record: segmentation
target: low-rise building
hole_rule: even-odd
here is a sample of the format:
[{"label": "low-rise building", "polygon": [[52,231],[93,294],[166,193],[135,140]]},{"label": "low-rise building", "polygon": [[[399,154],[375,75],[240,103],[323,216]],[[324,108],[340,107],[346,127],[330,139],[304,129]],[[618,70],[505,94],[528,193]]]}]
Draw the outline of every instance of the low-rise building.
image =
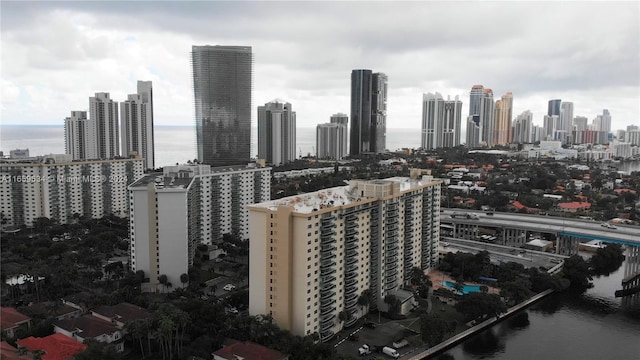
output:
[{"label": "low-rise building", "polygon": [[114,324],[92,315],[85,315],[78,318],[65,319],[54,323],[54,332],[67,336],[82,343],[88,339],[93,339],[97,341],[113,345],[115,350],[118,352],[124,351],[124,337],[123,331]]},{"label": "low-rise building", "polygon": [[42,338],[34,337],[30,337],[19,340],[16,342],[19,348],[24,348],[31,352],[34,352],[39,350],[44,352],[46,354],[41,358],[44,360],[66,360],[73,359],[75,355],[84,351],[88,346],[70,337],[56,333]]},{"label": "low-rise building", "polygon": [[0,319],[1,327],[2,331],[6,337],[10,338],[14,338],[16,336],[16,332],[20,327],[26,330],[30,329],[31,322],[31,318],[25,315],[13,308],[9,307],[0,307]]},{"label": "low-rise building", "polygon": [[225,343],[223,347],[213,353],[213,360],[237,360],[241,359],[252,360],[289,360],[289,356],[278,351],[249,341],[243,342],[231,339],[225,339]]}]

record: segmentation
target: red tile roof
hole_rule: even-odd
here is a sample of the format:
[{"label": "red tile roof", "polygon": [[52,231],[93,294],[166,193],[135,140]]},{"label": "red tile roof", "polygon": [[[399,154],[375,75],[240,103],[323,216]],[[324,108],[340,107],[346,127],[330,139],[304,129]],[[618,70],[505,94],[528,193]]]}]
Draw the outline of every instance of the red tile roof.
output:
[{"label": "red tile roof", "polygon": [[1,341],[0,344],[0,359],[5,360],[30,360],[30,358],[26,355],[18,355],[18,350],[14,347],[9,344],[5,341]]},{"label": "red tile roof", "polygon": [[16,341],[18,346],[27,348],[29,351],[42,350],[46,353],[40,357],[44,360],[66,360],[85,350],[88,346],[73,339],[61,334],[56,333],[56,334],[41,338],[30,337]]},{"label": "red tile roof", "polygon": [[232,343],[215,352],[214,355],[229,360],[235,360],[239,357],[243,358],[246,360],[279,360],[288,358],[280,352],[249,341],[245,342],[235,342],[231,341],[225,341],[225,343]]},{"label": "red tile roof", "polygon": [[527,207],[518,201],[513,201],[512,204],[516,209],[520,210],[526,208],[527,208]]},{"label": "red tile roof", "polygon": [[635,195],[637,192],[634,190],[632,189],[622,188],[620,189],[615,189],[614,192],[619,195],[622,193],[624,193],[628,192]]},{"label": "red tile roof", "polygon": [[23,323],[24,323],[32,319],[12,308],[8,307],[0,307],[0,326],[4,329],[8,329],[16,327]]},{"label": "red tile roof", "polygon": [[83,317],[66,319],[55,322],[54,325],[69,332],[80,330],[76,335],[83,338],[94,338],[104,334],[111,335],[119,330],[116,325],[91,315],[84,315]]},{"label": "red tile roof", "polygon": [[562,209],[587,209],[591,207],[591,203],[587,202],[568,202],[564,203],[559,203],[558,206]]}]

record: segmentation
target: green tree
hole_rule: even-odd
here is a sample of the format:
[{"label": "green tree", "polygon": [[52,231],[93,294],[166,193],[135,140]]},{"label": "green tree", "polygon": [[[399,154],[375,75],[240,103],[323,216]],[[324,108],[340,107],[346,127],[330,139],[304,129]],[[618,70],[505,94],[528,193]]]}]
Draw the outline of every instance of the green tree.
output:
[{"label": "green tree", "polygon": [[472,320],[487,316],[497,316],[502,313],[506,312],[507,308],[498,295],[494,294],[487,294],[476,292],[463,295],[455,306],[456,310],[464,315],[467,320]]},{"label": "green tree", "polygon": [[426,342],[430,346],[434,346],[440,343],[444,340],[446,334],[452,330],[452,325],[434,315],[428,314],[422,314],[420,317],[420,331],[422,340]]},{"label": "green tree", "polygon": [[168,283],[168,279],[167,275],[163,274],[158,277],[158,279],[159,283],[163,285],[163,290],[166,291],[166,288]]},{"label": "green tree", "polygon": [[594,255],[590,258],[589,263],[593,271],[594,275],[608,275],[618,269],[623,263],[625,258],[622,247],[618,244],[614,244],[612,243],[603,248],[599,248]]},{"label": "green tree", "polygon": [[511,303],[517,304],[531,297],[533,293],[530,289],[530,284],[529,284],[523,280],[517,280],[511,282],[503,283],[501,286],[501,290],[500,294],[508,303],[513,302]]},{"label": "green tree", "polygon": [[384,299],[385,304],[389,305],[388,306],[388,310],[387,311],[390,317],[394,317],[394,316],[399,314],[400,313],[401,301],[396,296],[392,295],[386,295]]},{"label": "green tree", "polygon": [[565,260],[562,272],[563,276],[570,281],[570,287],[577,290],[584,291],[589,288],[593,287],[592,281],[592,272],[588,262],[578,255],[573,255]]},{"label": "green tree", "polygon": [[180,275],[180,280],[182,284],[183,289],[185,286],[189,281],[189,276],[185,273],[184,273]]}]

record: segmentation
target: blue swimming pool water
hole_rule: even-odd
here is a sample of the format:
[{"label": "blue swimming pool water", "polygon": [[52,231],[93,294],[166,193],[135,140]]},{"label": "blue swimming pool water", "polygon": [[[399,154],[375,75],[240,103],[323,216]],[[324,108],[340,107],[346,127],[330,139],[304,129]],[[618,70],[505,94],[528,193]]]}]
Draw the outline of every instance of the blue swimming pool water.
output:
[{"label": "blue swimming pool water", "polygon": [[[466,294],[476,292],[480,292],[480,286],[478,285],[470,285],[464,284],[462,291],[463,294]],[[453,289],[455,289],[455,283],[448,281],[443,281],[442,284],[447,287]]]}]

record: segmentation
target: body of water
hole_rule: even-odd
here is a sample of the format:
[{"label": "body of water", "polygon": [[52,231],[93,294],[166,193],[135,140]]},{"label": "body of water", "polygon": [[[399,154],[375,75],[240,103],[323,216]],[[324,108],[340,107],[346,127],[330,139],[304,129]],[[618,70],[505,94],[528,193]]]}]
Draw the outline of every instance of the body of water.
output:
[{"label": "body of water", "polygon": [[582,295],[558,294],[543,300],[535,306],[472,337],[447,352],[456,360],[484,359],[509,360],[536,360],[549,359],[604,360],[609,359],[640,360],[640,319],[629,317],[621,307],[621,299],[613,297],[615,290],[621,289],[621,283],[624,273],[624,264],[619,270],[607,277],[594,278],[594,287]]},{"label": "body of water", "polygon": [[[31,156],[65,152],[64,135],[64,127],[52,125],[39,126],[3,125],[0,132],[0,148],[6,155],[11,150],[19,148],[29,148]],[[155,158],[156,166],[160,167],[177,163],[181,163],[197,158],[195,128],[191,126],[156,126],[154,130],[155,134]],[[420,131],[416,129],[387,129],[387,148],[393,150],[406,147],[415,148],[420,147]],[[315,154],[316,128],[297,128],[297,134],[296,155],[301,155]],[[256,136],[257,129],[253,128],[252,154],[256,154],[257,145]]]}]

